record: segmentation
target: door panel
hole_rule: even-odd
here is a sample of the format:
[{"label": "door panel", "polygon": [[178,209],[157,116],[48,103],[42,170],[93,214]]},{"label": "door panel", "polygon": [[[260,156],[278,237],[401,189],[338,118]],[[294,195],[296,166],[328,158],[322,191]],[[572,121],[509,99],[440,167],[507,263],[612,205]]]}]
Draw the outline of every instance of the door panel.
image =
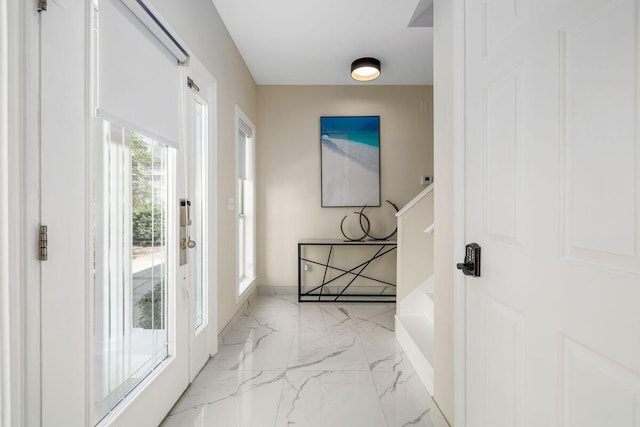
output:
[{"label": "door panel", "polygon": [[523,411],[525,401],[522,387],[524,370],[523,335],[524,315],[488,296],[485,303],[486,317],[486,333],[485,337],[486,359],[486,379],[493,392],[486,397],[488,426],[521,426]]},{"label": "door panel", "polygon": [[[636,125],[638,96],[637,89],[637,41],[635,37],[637,18],[636,4],[632,1],[614,2],[560,31],[562,73],[560,77],[561,101],[565,112],[561,123],[564,133],[565,157],[563,167],[567,185],[564,202],[566,206],[565,227],[566,254],[568,258],[617,270],[640,273],[640,256],[636,244],[639,238],[636,203],[639,192],[636,178],[638,173]],[[593,171],[603,171],[598,180],[593,179]],[[596,67],[588,66],[597,57],[600,64]],[[593,85],[594,81],[607,82],[601,85]],[[602,34],[606,34],[606,42],[601,41]],[[591,96],[600,101],[589,102]],[[616,144],[602,144],[606,140]],[[595,197],[600,203],[593,203]]]},{"label": "door panel", "polygon": [[86,160],[85,127],[87,112],[85,85],[86,2],[49,2],[48,10],[41,16],[41,222],[48,226],[48,260],[41,263],[42,426],[88,426],[88,417],[86,393],[87,351],[85,326],[88,319],[86,310],[87,296],[87,224],[86,217],[88,186],[84,165]]},{"label": "door panel", "polygon": [[[560,399],[563,403],[560,415],[561,425],[573,427],[592,427],[608,425],[613,425],[624,427],[636,427],[639,421],[637,415],[640,408],[640,376],[581,345],[567,338],[563,338],[561,344],[562,357],[561,362],[562,366],[561,371]],[[612,424],[612,414],[615,418],[616,422]]]},{"label": "door panel", "polygon": [[522,129],[522,113],[523,81],[522,72],[519,68],[508,72],[504,78],[490,85],[485,91],[484,96],[486,105],[487,183],[487,237],[493,241],[517,247],[522,246],[523,204],[523,177],[524,165]]},{"label": "door panel", "polygon": [[640,373],[640,321],[636,303],[640,300],[639,167],[638,120],[638,2],[634,0],[540,2],[490,0],[465,3],[466,29],[466,240],[482,245],[482,278],[467,278],[467,418],[469,426],[638,426],[638,380]]}]

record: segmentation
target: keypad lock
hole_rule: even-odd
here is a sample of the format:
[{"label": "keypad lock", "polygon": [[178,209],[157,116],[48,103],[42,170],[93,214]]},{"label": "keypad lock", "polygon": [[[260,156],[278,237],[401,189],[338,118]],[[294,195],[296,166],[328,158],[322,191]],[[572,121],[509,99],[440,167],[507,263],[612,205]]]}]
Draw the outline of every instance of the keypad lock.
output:
[{"label": "keypad lock", "polygon": [[457,263],[457,268],[462,271],[464,275],[475,277],[480,277],[481,253],[481,247],[476,243],[471,243],[466,245],[466,252],[465,257],[463,263]]}]

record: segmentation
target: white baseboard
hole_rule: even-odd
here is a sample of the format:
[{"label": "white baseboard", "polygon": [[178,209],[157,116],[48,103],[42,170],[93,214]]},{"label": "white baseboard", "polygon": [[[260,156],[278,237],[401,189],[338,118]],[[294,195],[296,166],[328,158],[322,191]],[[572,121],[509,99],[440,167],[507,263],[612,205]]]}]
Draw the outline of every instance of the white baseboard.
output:
[{"label": "white baseboard", "polygon": [[298,290],[297,286],[284,286],[262,285],[258,285],[257,289],[258,291],[258,295],[265,296],[290,295],[297,295]]},{"label": "white baseboard", "polygon": [[258,291],[257,287],[254,287],[246,298],[244,302],[240,305],[236,312],[231,319],[222,329],[218,334],[219,342],[222,334],[231,329],[237,323],[238,319],[246,313],[255,300],[258,295]]}]

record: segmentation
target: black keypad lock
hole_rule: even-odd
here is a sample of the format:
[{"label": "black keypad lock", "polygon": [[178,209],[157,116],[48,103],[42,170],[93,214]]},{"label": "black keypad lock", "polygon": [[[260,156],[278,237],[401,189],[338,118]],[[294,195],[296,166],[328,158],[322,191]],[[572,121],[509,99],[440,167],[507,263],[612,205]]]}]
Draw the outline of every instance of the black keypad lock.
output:
[{"label": "black keypad lock", "polygon": [[481,253],[481,247],[476,243],[471,243],[466,245],[466,252],[465,257],[463,263],[457,263],[457,268],[462,271],[464,275],[475,277],[480,277]]}]

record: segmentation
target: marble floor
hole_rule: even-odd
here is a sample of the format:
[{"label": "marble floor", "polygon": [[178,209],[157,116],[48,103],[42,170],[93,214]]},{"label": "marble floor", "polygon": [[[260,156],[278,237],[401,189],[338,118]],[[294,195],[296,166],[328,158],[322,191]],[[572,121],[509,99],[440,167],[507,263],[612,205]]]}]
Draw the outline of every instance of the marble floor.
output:
[{"label": "marble floor", "polygon": [[306,427],[398,427],[413,426],[448,427],[446,423],[397,343],[393,333],[395,304],[333,304],[297,303],[294,296],[259,296],[252,301],[243,315],[237,316],[222,334],[218,354],[209,361],[163,422],[162,427],[244,426],[249,427],[297,426]]}]

